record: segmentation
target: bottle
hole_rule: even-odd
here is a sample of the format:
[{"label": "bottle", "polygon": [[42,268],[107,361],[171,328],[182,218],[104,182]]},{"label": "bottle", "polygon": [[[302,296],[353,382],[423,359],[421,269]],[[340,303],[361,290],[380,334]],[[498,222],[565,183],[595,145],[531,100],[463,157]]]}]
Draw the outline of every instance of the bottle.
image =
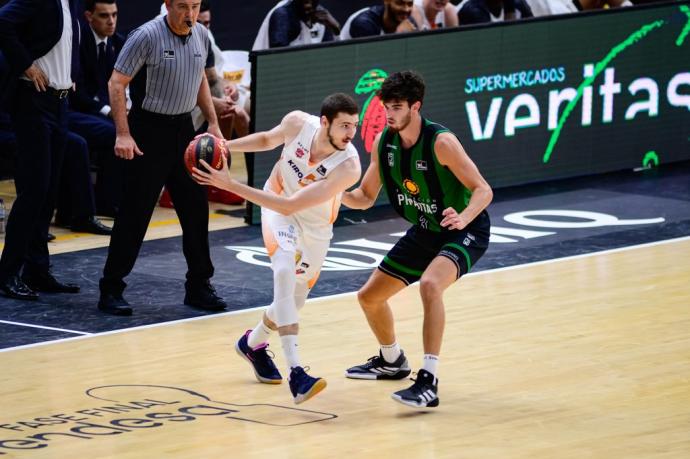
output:
[{"label": "bottle", "polygon": [[0,199],[0,234],[4,233],[5,231],[5,225],[6,211],[4,201],[1,197]]}]

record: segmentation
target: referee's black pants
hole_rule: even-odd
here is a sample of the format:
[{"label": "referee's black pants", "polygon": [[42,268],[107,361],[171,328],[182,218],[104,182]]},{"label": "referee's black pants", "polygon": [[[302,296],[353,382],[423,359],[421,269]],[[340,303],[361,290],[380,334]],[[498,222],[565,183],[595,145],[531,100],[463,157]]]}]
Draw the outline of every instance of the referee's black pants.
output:
[{"label": "referee's black pants", "polygon": [[132,271],[163,185],[169,190],[183,231],[183,251],[188,266],[186,287],[193,289],[203,284],[213,276],[214,270],[211,260],[208,239],[208,205],[206,189],[192,180],[184,166],[183,157],[185,149],[195,134],[190,115],[163,115],[140,110],[130,113],[129,122],[132,135],[143,154],[127,162],[125,169],[125,189],[120,209],[116,216],[103,275],[100,281],[101,293],[121,294],[127,285],[123,279]]}]

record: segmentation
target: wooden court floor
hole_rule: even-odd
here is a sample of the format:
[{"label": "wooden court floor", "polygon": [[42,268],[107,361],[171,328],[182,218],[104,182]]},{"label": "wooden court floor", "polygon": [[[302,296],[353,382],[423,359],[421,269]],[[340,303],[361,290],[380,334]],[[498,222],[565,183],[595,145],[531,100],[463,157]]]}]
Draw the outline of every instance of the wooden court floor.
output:
[{"label": "wooden court floor", "polygon": [[[286,383],[275,387],[256,382],[248,364],[234,353],[233,342],[259,319],[256,310],[0,352],[0,457],[33,458],[214,458],[227,457],[290,458],[356,457],[435,458],[689,458],[690,452],[690,239],[470,275],[447,291],[447,326],[440,368],[440,406],[432,412],[418,412],[391,401],[390,393],[410,383],[348,380],[342,376],[346,366],[361,363],[377,349],[353,294],[308,302],[302,314],[301,355],[313,374],[327,378],[327,390],[305,404],[293,406]],[[421,363],[421,308],[416,285],[393,298],[398,337],[415,368]],[[279,366],[285,365],[277,340],[273,340]]]}]

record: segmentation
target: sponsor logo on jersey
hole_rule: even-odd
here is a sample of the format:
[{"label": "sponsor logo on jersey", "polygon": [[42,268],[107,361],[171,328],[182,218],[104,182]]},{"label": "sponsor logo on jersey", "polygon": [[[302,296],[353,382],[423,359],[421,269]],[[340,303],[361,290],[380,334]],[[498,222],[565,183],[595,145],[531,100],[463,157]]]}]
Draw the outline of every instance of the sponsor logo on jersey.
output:
[{"label": "sponsor logo on jersey", "polygon": [[299,179],[301,179],[305,176],[304,175],[299,168],[294,162],[291,158],[289,161],[288,159],[288,164],[291,168],[297,175]]},{"label": "sponsor logo on jersey", "polygon": [[394,156],[393,152],[388,152],[387,156],[389,168],[394,166]]},{"label": "sponsor logo on jersey", "polygon": [[305,153],[303,149],[301,148],[297,148],[295,152],[295,156],[296,154],[297,158],[301,158],[303,157]]},{"label": "sponsor logo on jersey", "polygon": [[428,214],[435,214],[438,209],[436,202],[430,203],[422,202],[415,197],[414,196],[410,197],[409,195],[398,192],[397,196],[397,200],[399,205],[413,206],[418,210]]},{"label": "sponsor logo on jersey", "polygon": [[427,170],[427,164],[425,160],[417,160],[415,165],[416,169],[416,170],[425,171]]},{"label": "sponsor logo on jersey", "polygon": [[327,168],[322,165],[321,165],[317,168],[316,172],[321,175],[324,176],[326,175],[327,169]]},{"label": "sponsor logo on jersey", "polygon": [[386,144],[386,147],[392,149],[392,150],[396,150],[398,147],[396,145],[390,144]]},{"label": "sponsor logo on jersey", "polygon": [[299,180],[298,184],[302,187],[305,187],[310,184],[316,181],[317,181],[316,176],[312,173],[310,173],[310,174],[303,178]]},{"label": "sponsor logo on jersey", "polygon": [[420,190],[419,186],[413,181],[409,179],[406,179],[403,181],[403,185],[406,190],[407,191],[414,196],[416,196],[419,194]]}]

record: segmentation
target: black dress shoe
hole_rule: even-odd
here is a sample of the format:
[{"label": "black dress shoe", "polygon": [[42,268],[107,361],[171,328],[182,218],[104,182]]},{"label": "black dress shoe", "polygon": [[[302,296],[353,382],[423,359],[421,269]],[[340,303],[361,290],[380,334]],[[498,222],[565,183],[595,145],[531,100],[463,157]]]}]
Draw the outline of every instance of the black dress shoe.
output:
[{"label": "black dress shoe", "polygon": [[21,279],[17,276],[13,276],[4,283],[0,285],[0,291],[5,297],[21,300],[25,300],[34,301],[39,299],[39,295],[23,283]]},{"label": "black dress shoe", "polygon": [[208,282],[203,284],[194,286],[186,286],[186,293],[183,304],[208,311],[217,312],[224,311],[227,307],[227,305],[222,298],[217,295],[212,285]]},{"label": "black dress shoe", "polygon": [[78,220],[73,222],[70,229],[74,232],[90,233],[100,235],[111,235],[113,229],[109,227],[100,222],[94,215],[84,220]]},{"label": "black dress shoe", "polygon": [[59,281],[48,271],[40,273],[32,272],[25,272],[22,276],[22,281],[31,289],[38,292],[55,293],[77,293],[81,290],[78,285],[70,283],[63,283]]},{"label": "black dress shoe", "polygon": [[118,316],[132,316],[133,311],[128,302],[123,297],[121,294],[101,293],[101,295],[98,304],[98,309],[105,313]]}]

